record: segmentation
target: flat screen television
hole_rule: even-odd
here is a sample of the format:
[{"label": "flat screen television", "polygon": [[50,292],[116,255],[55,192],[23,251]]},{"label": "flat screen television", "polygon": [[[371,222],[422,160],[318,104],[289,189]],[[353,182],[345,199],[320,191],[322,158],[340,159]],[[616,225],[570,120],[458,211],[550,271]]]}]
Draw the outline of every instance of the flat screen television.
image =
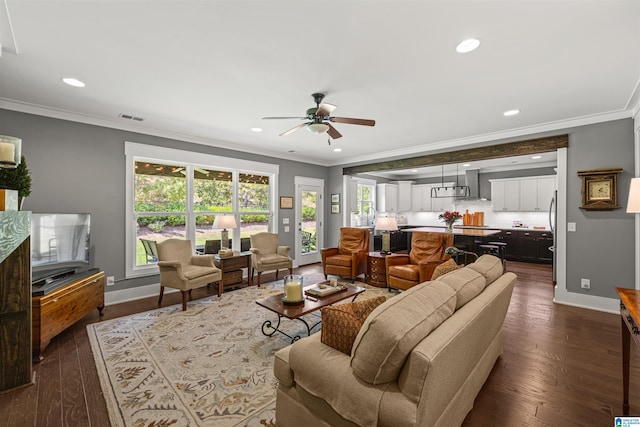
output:
[{"label": "flat screen television", "polygon": [[31,247],[32,283],[36,283],[68,274],[90,267],[90,213],[61,214],[43,213],[32,213],[31,220]]}]

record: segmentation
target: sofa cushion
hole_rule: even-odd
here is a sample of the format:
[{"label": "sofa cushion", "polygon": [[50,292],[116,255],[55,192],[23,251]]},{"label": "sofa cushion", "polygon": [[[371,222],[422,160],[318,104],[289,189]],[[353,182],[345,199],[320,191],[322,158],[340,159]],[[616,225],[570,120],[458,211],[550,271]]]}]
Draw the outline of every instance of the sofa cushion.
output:
[{"label": "sofa cushion", "polygon": [[379,296],[379,297],[332,306],[322,309],[322,319],[321,342],[334,348],[350,356],[354,341],[362,325],[369,314],[379,305],[386,301],[386,296]]},{"label": "sofa cushion", "polygon": [[412,264],[407,264],[405,265],[395,265],[389,267],[389,274],[402,279],[416,282],[419,281],[419,274],[420,270],[418,265]]},{"label": "sofa cushion", "polygon": [[456,263],[453,259],[449,259],[449,260],[435,267],[430,280],[434,280],[443,275],[462,267]]},{"label": "sofa cushion", "polygon": [[342,266],[347,267],[351,267],[352,263],[352,259],[353,259],[351,255],[337,255],[333,256],[327,257],[327,264]]},{"label": "sofa cushion", "polygon": [[472,269],[468,266],[457,270],[448,274],[439,277],[436,281],[445,283],[453,289],[457,295],[456,310],[458,309],[477,296],[486,286],[486,280],[484,276],[476,271]]},{"label": "sofa cushion", "polygon": [[456,305],[456,292],[444,282],[433,281],[420,284],[381,304],[368,316],[361,328],[353,344],[351,359],[351,366],[355,375],[365,382],[376,385],[392,381],[396,379],[410,351],[434,329],[453,313]]},{"label": "sofa cushion", "polygon": [[504,267],[501,260],[493,255],[485,254],[480,257],[473,263],[468,265],[468,267],[476,271],[484,276],[486,280],[486,284],[489,285],[504,273]]}]

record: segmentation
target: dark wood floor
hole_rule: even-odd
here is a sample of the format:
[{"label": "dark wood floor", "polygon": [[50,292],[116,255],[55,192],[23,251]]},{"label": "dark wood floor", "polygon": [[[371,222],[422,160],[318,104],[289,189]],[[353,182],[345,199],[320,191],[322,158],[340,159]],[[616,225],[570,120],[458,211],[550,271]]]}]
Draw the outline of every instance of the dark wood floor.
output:
[{"label": "dark wood floor", "polygon": [[[621,414],[622,399],[620,319],[618,315],[553,304],[553,291],[550,266],[511,262],[507,268],[517,274],[518,278],[505,324],[505,349],[475,402],[474,408],[467,417],[463,426],[613,426],[613,416]],[[110,426],[86,331],[86,324],[156,308],[156,297],[107,307],[102,317],[95,311],[54,339],[44,353],[44,360],[35,366],[36,385],[0,395],[0,425],[16,427],[27,426],[90,426],[95,427]],[[640,414],[640,352],[635,347],[632,351],[631,414]],[[165,295],[163,305],[178,304],[181,298],[178,294]],[[193,298],[201,298],[215,292],[205,288],[194,290]],[[319,264],[298,269],[301,273],[320,272]],[[274,280],[274,274],[264,274],[263,283]]]}]

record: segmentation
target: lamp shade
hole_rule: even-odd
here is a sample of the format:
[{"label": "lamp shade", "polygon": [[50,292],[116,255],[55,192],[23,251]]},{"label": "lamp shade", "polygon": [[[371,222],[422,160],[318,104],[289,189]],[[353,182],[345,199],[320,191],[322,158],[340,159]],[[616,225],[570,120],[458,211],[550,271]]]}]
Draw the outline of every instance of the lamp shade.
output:
[{"label": "lamp shade", "polygon": [[640,177],[632,178],[629,191],[629,194],[626,213],[640,213]]},{"label": "lamp shade", "polygon": [[217,215],[215,218],[214,223],[212,228],[217,229],[232,229],[237,227],[236,221],[234,216],[230,215]]},{"label": "lamp shade", "polygon": [[328,124],[322,123],[311,123],[307,125],[307,130],[311,131],[310,132],[318,134],[326,132],[329,128]]},{"label": "lamp shade", "polygon": [[16,168],[21,160],[21,145],[22,139],[10,136],[0,135],[0,167],[9,168]]},{"label": "lamp shade", "polygon": [[380,218],[376,218],[375,228],[380,231],[393,231],[398,230],[397,222],[396,221],[395,217],[378,217]]}]

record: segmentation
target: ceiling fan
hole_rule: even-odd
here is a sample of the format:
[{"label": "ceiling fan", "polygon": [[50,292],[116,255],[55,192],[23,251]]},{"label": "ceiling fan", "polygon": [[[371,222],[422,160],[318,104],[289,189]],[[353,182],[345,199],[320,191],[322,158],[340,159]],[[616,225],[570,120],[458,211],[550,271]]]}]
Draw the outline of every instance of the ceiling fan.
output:
[{"label": "ceiling fan", "polygon": [[375,120],[354,118],[338,117],[331,116],[331,113],[338,107],[331,104],[322,102],[325,96],[323,93],[315,93],[311,95],[316,103],[316,107],[309,108],[306,112],[306,115],[302,117],[263,117],[263,119],[295,119],[308,120],[308,122],[303,123],[280,134],[281,137],[292,133],[299,129],[306,127],[310,132],[319,134],[326,132],[330,138],[335,139],[342,137],[342,134],[330,123],[343,123],[370,126],[375,126]]}]

